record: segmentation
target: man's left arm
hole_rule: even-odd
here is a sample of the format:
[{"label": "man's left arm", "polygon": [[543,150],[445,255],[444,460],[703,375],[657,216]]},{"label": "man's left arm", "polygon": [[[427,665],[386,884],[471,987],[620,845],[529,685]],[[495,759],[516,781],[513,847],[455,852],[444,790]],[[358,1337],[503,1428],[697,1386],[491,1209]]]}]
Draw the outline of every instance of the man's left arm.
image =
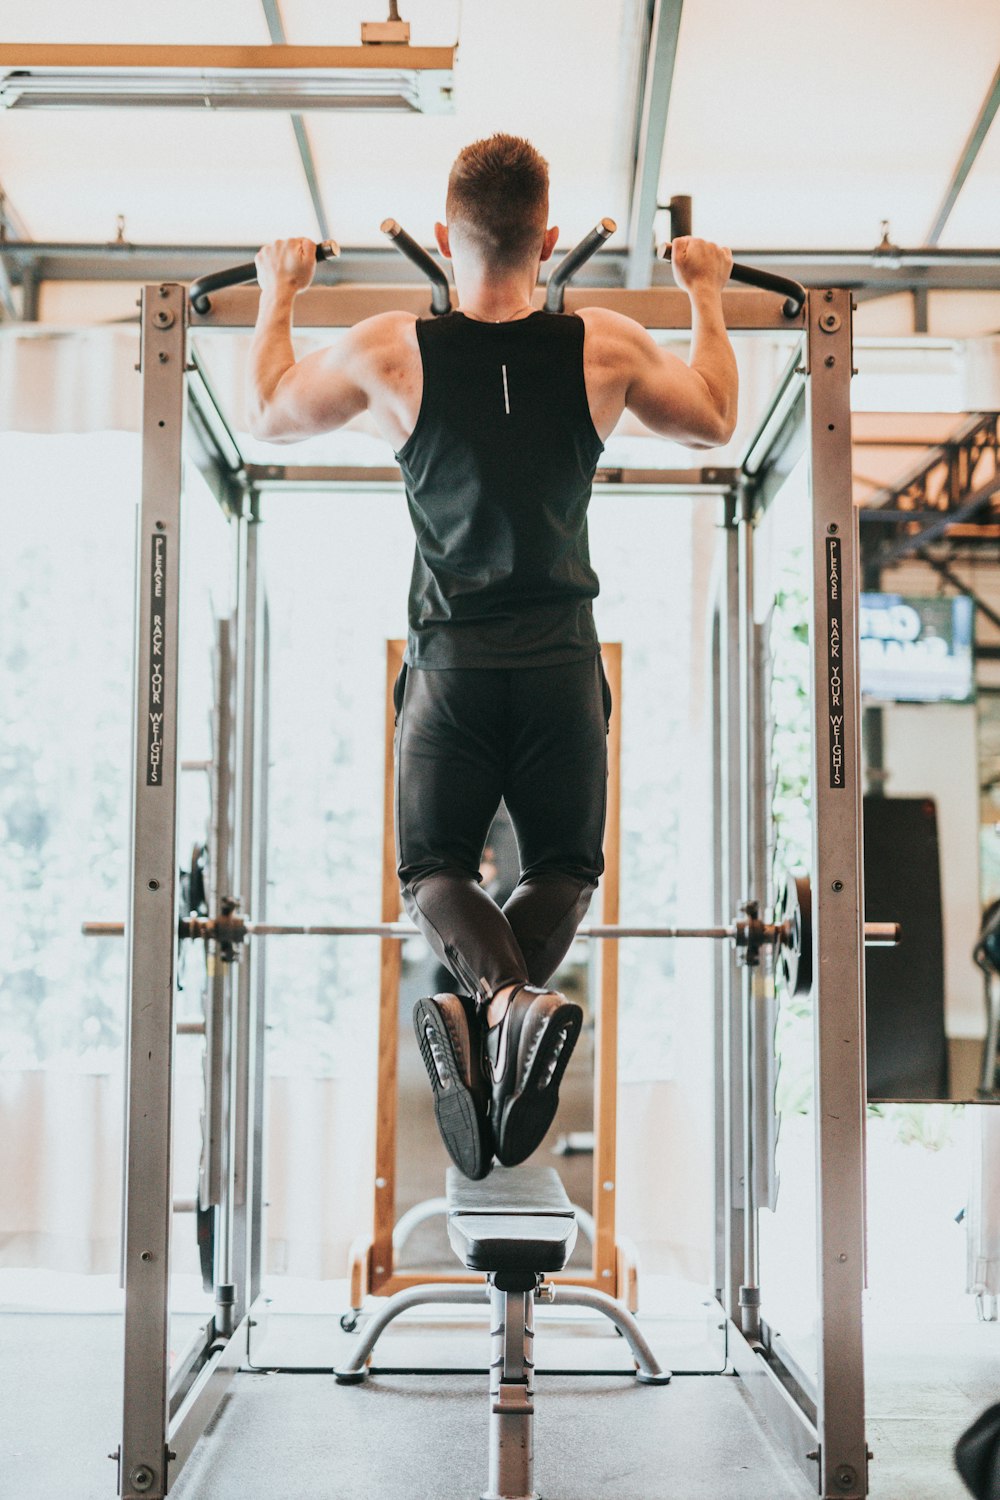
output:
[{"label": "man's left arm", "polygon": [[342,426],[367,408],[368,398],[358,378],[357,369],[365,341],[363,324],[349,330],[337,344],[296,361],[292,340],[292,310],[295,296],[311,283],[315,270],[315,244],[306,239],[276,241],[258,252],[256,263],[261,294],[250,358],[250,389],[248,403],[251,433],[260,440],[281,443],[297,441]]}]

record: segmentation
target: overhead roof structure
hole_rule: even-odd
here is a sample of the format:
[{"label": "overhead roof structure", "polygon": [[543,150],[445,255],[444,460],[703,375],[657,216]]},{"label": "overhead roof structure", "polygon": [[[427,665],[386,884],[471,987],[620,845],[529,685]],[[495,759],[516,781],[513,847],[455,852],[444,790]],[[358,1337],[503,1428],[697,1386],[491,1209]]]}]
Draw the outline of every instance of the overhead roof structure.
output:
[{"label": "overhead roof structure", "polygon": [[[442,208],[448,167],[462,144],[499,128],[530,137],[547,157],[552,171],[552,215],[567,249],[601,214],[617,220],[620,233],[580,278],[614,286],[669,279],[669,269],[653,260],[653,227],[666,236],[664,206],[675,193],[694,197],[694,232],[735,246],[741,256],[815,284],[836,281],[873,290],[935,286],[1000,288],[1000,10],[992,0],[916,1],[906,8],[843,0],[834,13],[790,0],[735,7],[729,0],[615,0],[582,9],[576,0],[505,0],[504,6],[416,0],[403,4],[412,52],[454,55],[452,114],[366,113],[310,106],[299,88],[278,100],[288,111],[212,108],[0,109],[0,176],[8,241],[0,254],[9,281],[195,275],[283,234],[333,235],[344,248],[339,277],[406,280],[409,267],[380,244],[378,225],[390,214],[426,245]],[[195,63],[203,49],[359,49],[363,22],[381,22],[381,0],[218,0],[211,6],[180,0],[168,7],[100,0],[81,10],[64,0],[5,0],[0,100],[17,92],[10,78],[37,47],[181,47]]]}]

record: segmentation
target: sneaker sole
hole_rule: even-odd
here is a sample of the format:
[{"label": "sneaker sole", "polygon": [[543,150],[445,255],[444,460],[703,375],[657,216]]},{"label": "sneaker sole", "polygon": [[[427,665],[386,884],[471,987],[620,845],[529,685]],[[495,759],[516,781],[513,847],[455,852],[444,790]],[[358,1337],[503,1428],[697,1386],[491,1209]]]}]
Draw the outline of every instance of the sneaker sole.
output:
[{"label": "sneaker sole", "polygon": [[425,1000],[418,1000],[413,1011],[413,1022],[419,1048],[433,1091],[436,1122],[442,1139],[451,1159],[463,1174],[472,1180],[482,1180],[492,1169],[492,1149],[485,1109],[478,1108],[474,1095],[463,1082],[459,1064],[446,1025],[434,1006]]},{"label": "sneaker sole", "polygon": [[506,1101],[500,1126],[496,1133],[496,1155],[502,1166],[516,1166],[526,1160],[538,1148],[552,1123],[558,1108],[560,1083],[582,1028],[582,1010],[577,1004],[566,1003],[554,1011],[546,1020],[542,1037],[522,1089]]}]

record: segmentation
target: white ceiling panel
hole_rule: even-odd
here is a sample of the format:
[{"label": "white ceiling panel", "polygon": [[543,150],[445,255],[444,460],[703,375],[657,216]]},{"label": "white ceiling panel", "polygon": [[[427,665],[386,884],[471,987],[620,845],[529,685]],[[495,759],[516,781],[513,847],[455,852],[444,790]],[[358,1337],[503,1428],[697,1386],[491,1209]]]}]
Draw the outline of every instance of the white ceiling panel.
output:
[{"label": "white ceiling panel", "polygon": [[[85,6],[62,0],[3,0],[3,38],[5,44],[24,42],[44,43],[191,44],[267,44],[269,37],[265,17],[258,0],[173,0],[166,4],[147,0],[89,0]],[[341,7],[335,3],[325,8],[334,14]]]},{"label": "white ceiling panel", "polygon": [[851,247],[876,244],[880,219],[889,217],[895,242],[912,246],[922,242],[995,70],[1000,50],[1000,7],[995,0],[913,0],[904,6],[887,0],[767,0],[766,4],[734,5],[731,0],[695,0],[684,7],[661,185],[662,200],[677,192],[693,194],[695,232],[738,245]]},{"label": "white ceiling panel", "polygon": [[285,115],[211,113],[208,117],[185,111],[116,109],[112,111],[12,112],[0,121],[0,179],[33,239],[98,242],[114,239],[116,214],[125,214],[127,239],[139,243],[253,243],[272,236],[272,225],[287,226],[286,234],[315,234],[314,219],[289,120]]},{"label": "white ceiling panel", "polygon": [[637,51],[636,0],[615,0],[587,12],[587,27],[571,25],[580,8],[563,0],[541,7],[529,0],[508,0],[500,26],[496,9],[481,4],[466,7],[456,78],[456,114],[407,119],[391,116],[309,116],[308,127],[335,235],[348,245],[379,244],[378,225],[385,216],[395,217],[421,242],[431,244],[434,220],[443,218],[447,177],[452,161],[465,144],[498,130],[527,136],[549,161],[551,173],[551,221],[560,225],[564,245],[575,243],[604,214],[618,219],[622,244],[625,228]]}]

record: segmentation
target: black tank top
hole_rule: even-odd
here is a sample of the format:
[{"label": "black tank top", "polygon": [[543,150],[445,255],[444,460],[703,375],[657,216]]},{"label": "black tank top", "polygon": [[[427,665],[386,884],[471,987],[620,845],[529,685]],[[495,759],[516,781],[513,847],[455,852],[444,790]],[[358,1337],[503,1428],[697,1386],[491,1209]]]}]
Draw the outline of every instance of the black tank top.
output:
[{"label": "black tank top", "polygon": [[600,587],[589,560],[586,516],[596,464],[603,447],[589,412],[583,372],[584,324],[578,317],[537,311],[526,318],[499,324],[478,322],[456,312],[416,324],[423,369],[423,396],[415,428],[398,455],[417,541],[409,599],[408,663],[423,668],[548,666],[580,659],[598,652],[591,602]]}]

